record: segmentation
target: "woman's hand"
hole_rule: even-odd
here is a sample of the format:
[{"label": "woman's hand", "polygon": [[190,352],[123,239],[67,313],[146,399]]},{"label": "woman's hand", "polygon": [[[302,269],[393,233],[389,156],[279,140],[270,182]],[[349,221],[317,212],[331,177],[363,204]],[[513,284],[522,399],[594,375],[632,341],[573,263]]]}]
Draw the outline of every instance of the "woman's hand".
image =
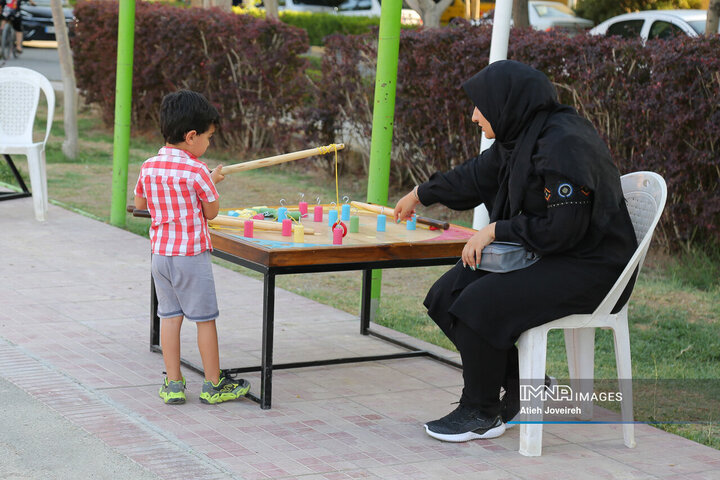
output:
[{"label": "woman's hand", "polygon": [[420,202],[416,192],[416,186],[412,191],[400,199],[396,205],[393,213],[394,213],[396,223],[411,218],[414,213],[416,207]]},{"label": "woman's hand", "polygon": [[495,223],[493,222],[477,232],[468,241],[464,247],[461,256],[462,262],[465,267],[469,266],[473,271],[480,266],[481,256],[482,250],[495,239]]}]

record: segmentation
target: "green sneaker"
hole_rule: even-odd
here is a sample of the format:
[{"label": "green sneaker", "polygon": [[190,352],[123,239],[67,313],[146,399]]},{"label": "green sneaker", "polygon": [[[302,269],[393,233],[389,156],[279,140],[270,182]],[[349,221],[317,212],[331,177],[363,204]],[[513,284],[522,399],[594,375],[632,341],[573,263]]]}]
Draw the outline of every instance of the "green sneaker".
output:
[{"label": "green sneaker", "polygon": [[223,371],[221,371],[219,381],[216,385],[207,380],[204,381],[200,398],[201,402],[205,404],[216,404],[231,400],[234,400],[246,395],[250,388],[250,384],[247,380],[241,379],[235,379]]},{"label": "green sneaker", "polygon": [[186,400],[185,389],[186,382],[184,376],[181,381],[169,381],[166,376],[163,383],[159,391],[159,395],[166,404],[184,404]]}]

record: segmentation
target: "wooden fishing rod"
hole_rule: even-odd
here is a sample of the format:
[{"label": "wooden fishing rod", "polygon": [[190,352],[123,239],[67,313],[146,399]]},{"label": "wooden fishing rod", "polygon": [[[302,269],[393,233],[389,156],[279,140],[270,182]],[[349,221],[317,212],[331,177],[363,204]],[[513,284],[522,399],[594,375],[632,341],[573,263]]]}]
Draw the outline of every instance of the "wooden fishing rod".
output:
[{"label": "wooden fishing rod", "polygon": [[313,156],[322,155],[344,149],[345,145],[341,143],[339,144],[332,144],[325,146],[268,157],[256,160],[229,165],[222,168],[222,173],[225,174],[235,173],[279,164],[306,158]]}]

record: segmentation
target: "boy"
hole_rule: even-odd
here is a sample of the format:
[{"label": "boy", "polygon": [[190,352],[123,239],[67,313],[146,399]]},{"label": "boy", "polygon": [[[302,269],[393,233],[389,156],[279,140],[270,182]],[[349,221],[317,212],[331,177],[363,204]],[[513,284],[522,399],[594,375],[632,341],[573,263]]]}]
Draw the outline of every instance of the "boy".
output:
[{"label": "boy", "polygon": [[206,98],[197,92],[183,90],[166,95],[162,100],[160,116],[161,131],[166,143],[156,156],[144,161],[135,190],[135,208],[148,209],[152,218],[150,233],[152,252],[152,275],[158,299],[158,315],[161,319],[161,345],[167,375],[158,393],[166,404],[181,404],[185,402],[185,380],[180,371],[180,333],[183,317],[197,324],[197,339],[205,376],[200,399],[202,403],[213,404],[236,399],[247,394],[251,385],[245,379],[235,380],[223,374],[219,367],[218,339],[215,322],[218,312],[210,255],[212,248],[206,220],[215,218],[219,210],[219,196],[214,184],[223,180],[222,165],[218,165],[212,172],[198,158],[204,154],[219,122],[219,114]]}]

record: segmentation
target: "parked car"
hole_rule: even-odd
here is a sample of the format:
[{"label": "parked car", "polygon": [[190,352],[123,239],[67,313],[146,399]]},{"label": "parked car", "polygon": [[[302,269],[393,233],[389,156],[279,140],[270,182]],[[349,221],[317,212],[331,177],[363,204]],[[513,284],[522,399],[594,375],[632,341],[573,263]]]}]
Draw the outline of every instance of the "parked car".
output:
[{"label": "parked car", "polygon": [[[466,4],[465,0],[454,0],[452,4],[445,9],[441,16],[440,22],[444,25],[456,18],[466,18]],[[481,16],[488,11],[494,8],[496,2],[492,1],[481,1],[479,6],[480,10],[479,16]],[[471,7],[475,7],[475,2],[471,3]],[[470,11],[471,17],[475,12]]]},{"label": "parked car", "polygon": [[594,23],[591,20],[579,17],[571,8],[564,4],[552,1],[540,1],[530,0],[528,9],[530,25],[537,30],[547,31],[551,30],[574,31],[574,32],[587,30],[593,27]]},{"label": "parked car", "polygon": [[[21,9],[24,41],[41,40],[56,40],[55,36],[55,32],[50,5],[50,0],[34,0],[36,7],[27,3],[23,3]],[[72,8],[63,8],[66,23],[69,29],[74,21],[74,16]]]},{"label": "parked car", "polygon": [[616,35],[626,38],[639,38],[644,42],[649,39],[666,38],[676,35],[686,35],[692,37],[704,36],[707,16],[707,10],[677,9],[679,10],[654,10],[629,13],[610,18],[594,27],[589,33],[595,35]]},{"label": "parked car", "polygon": [[[591,20],[579,17],[575,12],[564,4],[558,2],[545,0],[528,0],[528,13],[530,25],[535,29],[545,31],[558,30],[570,33],[575,33],[592,28],[594,24]],[[492,23],[495,10],[491,10],[482,17],[478,23]]]}]

